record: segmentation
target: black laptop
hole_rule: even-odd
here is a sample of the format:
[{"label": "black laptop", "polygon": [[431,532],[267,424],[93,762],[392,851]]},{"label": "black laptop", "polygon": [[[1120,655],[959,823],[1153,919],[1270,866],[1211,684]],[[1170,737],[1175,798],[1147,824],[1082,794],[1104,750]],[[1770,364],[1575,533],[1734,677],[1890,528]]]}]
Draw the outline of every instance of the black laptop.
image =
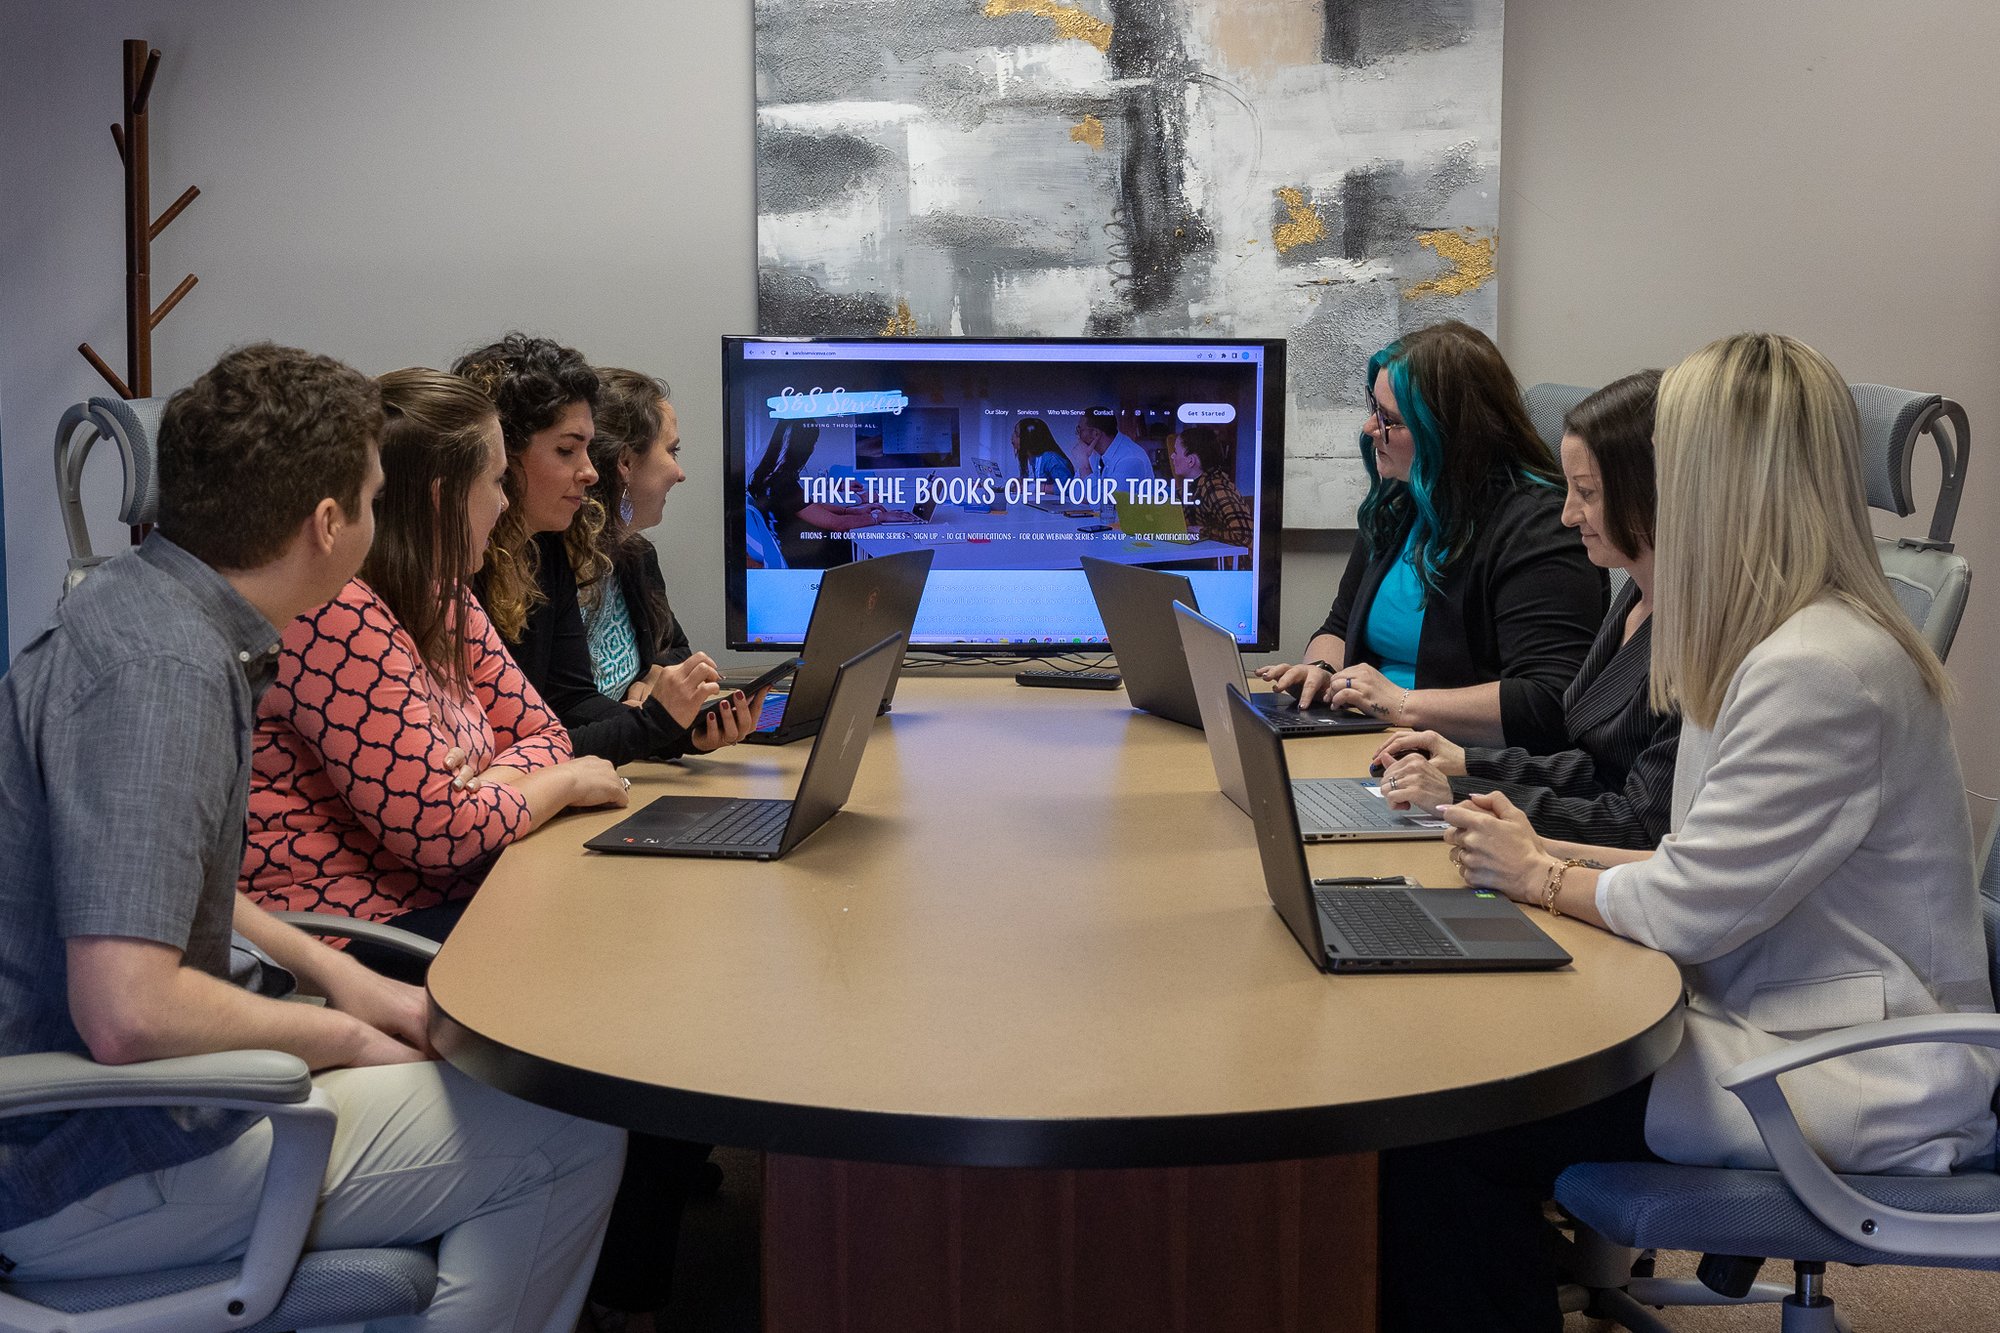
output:
[{"label": "black laptop", "polygon": [[781,857],[825,823],[848,799],[877,711],[877,705],[901,659],[905,639],[895,634],[836,668],[831,697],[794,799],[777,799],[664,796],[584,844],[601,852],[770,860]]},{"label": "black laptop", "polygon": [[1269,898],[1301,947],[1322,971],[1537,970],[1566,966],[1572,959],[1509,899],[1495,890],[1474,888],[1438,889],[1340,886],[1338,881],[1313,881],[1306,865],[1282,742],[1240,690],[1231,686],[1229,703]]},{"label": "black laptop", "polygon": [[[828,706],[837,667],[887,637],[900,636],[905,643],[910,638],[935,550],[927,547],[845,564],[823,571],[801,653],[803,661],[786,692],[767,694],[757,729],[743,739],[756,744],[785,744],[817,734]],[[877,711],[888,712],[900,673],[900,658],[892,667]]]},{"label": "black laptop", "polygon": [[[1201,708],[1174,613],[1175,603],[1199,610],[1191,582],[1182,575],[1082,556],[1081,562],[1132,706],[1196,729],[1203,728]],[[1321,705],[1300,709],[1292,695],[1267,691],[1248,697],[1285,738],[1386,730],[1388,723],[1346,709],[1336,710]]]}]

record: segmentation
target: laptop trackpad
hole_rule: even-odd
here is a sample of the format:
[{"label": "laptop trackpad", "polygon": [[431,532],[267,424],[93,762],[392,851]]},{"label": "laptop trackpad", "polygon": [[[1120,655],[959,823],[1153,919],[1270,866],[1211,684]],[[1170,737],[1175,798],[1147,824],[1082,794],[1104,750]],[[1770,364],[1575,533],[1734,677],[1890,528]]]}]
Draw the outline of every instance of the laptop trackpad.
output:
[{"label": "laptop trackpad", "polygon": [[1541,938],[1540,933],[1530,922],[1517,914],[1502,916],[1473,916],[1459,917],[1440,914],[1440,919],[1454,935],[1463,941],[1489,943],[1522,943],[1535,941]]}]

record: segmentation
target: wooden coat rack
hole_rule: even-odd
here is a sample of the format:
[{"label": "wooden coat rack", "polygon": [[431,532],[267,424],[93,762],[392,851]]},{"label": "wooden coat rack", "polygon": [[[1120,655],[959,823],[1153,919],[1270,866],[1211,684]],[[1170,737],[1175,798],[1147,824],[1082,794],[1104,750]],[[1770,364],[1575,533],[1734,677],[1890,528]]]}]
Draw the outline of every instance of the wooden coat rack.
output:
[{"label": "wooden coat rack", "polygon": [[137,39],[124,41],[124,125],[112,124],[111,132],[124,167],[127,274],[127,376],[122,380],[87,342],[79,344],[78,350],[123,400],[152,397],[152,331],[199,281],[192,273],[183,279],[156,309],[151,304],[150,244],[199,194],[198,187],[190,186],[157,218],[151,217],[147,105],[160,61],[160,51]]}]

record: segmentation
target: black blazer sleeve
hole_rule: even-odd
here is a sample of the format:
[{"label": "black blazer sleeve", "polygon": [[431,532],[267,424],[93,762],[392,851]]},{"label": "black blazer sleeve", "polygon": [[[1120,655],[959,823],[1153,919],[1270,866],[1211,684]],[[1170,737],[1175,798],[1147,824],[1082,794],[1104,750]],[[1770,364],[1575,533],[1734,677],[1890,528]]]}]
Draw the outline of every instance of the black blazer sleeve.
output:
[{"label": "black blazer sleeve", "polygon": [[531,612],[515,654],[525,674],[571,733],[574,754],[600,756],[619,766],[639,759],[673,757],[687,751],[687,732],[653,699],[636,709],[598,693],[574,574],[559,534],[544,534],[536,539],[540,548],[538,583],[546,599]]},{"label": "black blazer sleeve", "polygon": [[1455,797],[1482,791],[1501,791],[1523,810],[1536,832],[1547,838],[1635,850],[1655,849],[1668,832],[1680,725],[1677,715],[1657,720],[1656,730],[1617,788],[1606,789],[1595,782],[1595,765],[1586,751],[1572,750],[1549,756],[1530,756],[1523,750],[1468,751],[1466,777],[1451,779]]}]

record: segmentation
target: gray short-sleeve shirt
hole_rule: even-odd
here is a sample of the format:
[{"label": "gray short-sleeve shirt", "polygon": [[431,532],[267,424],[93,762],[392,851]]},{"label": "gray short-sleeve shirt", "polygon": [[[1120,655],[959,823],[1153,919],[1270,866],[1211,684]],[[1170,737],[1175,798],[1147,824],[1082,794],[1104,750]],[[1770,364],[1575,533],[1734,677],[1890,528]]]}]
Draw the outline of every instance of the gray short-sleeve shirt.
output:
[{"label": "gray short-sleeve shirt", "polygon": [[[0,686],[0,910],[0,1055],[87,1050],[68,1011],[65,941],[81,936],[114,936],[158,942],[182,951],[185,965],[226,977],[235,885],[242,854],[256,697],[272,677],[279,637],[268,621],[211,568],[155,532],[139,549],[106,562],[63,601],[51,626],[21,651]],[[0,1121],[0,1232],[34,1221],[120,1179],[192,1160],[226,1146],[253,1120],[241,1114],[177,1109],[113,1109]]]}]

